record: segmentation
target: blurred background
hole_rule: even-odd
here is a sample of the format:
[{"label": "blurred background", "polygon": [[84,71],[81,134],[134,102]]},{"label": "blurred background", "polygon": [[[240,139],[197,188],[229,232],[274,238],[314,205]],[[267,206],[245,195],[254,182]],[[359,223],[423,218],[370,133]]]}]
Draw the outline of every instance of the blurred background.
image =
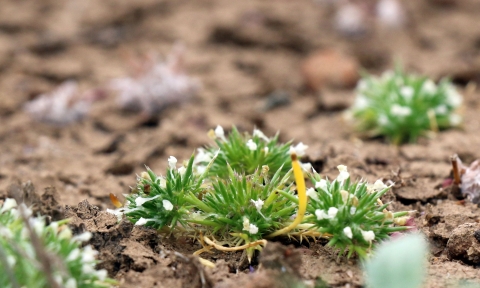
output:
[{"label": "blurred background", "polygon": [[[86,198],[94,204],[109,208],[108,193],[127,193],[138,175],[148,164],[155,172],[166,168],[168,156],[173,155],[181,161],[193,154],[195,148],[209,143],[208,130],[221,124],[227,131],[233,124],[245,131],[258,127],[269,136],[281,130],[281,139],[310,144],[309,157],[320,166],[325,154],[334,155],[340,150],[350,155],[369,155],[385,148],[360,143],[351,137],[351,129],[342,119],[342,112],[353,103],[357,82],[362,71],[378,74],[402,64],[406,71],[423,74],[435,80],[449,76],[460,89],[480,81],[480,32],[478,24],[480,5],[479,0],[424,0],[412,1],[390,0],[274,0],[270,1],[180,0],[97,1],[3,0],[0,5],[0,193],[5,195],[12,183],[31,180],[38,189],[55,185],[63,204],[73,205]],[[472,132],[480,125],[475,118],[477,98],[474,94],[467,99],[465,117]],[[462,150],[460,137],[465,137],[466,132],[452,132],[445,142],[442,158],[452,150]],[[165,95],[154,101],[142,99],[142,95],[155,93]],[[58,98],[52,102],[45,100],[32,102],[43,98]],[[365,145],[360,152],[357,145]]]}]

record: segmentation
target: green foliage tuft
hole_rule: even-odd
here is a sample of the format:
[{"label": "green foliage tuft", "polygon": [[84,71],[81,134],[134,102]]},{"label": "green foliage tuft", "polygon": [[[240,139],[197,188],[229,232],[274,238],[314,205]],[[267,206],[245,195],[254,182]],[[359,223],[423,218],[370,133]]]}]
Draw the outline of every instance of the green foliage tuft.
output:
[{"label": "green foliage tuft", "polygon": [[361,257],[365,257],[374,240],[378,241],[388,238],[390,233],[408,229],[404,226],[394,226],[395,222],[406,216],[409,212],[392,213],[386,209],[389,203],[383,204],[380,199],[390,188],[379,180],[373,184],[362,182],[351,183],[346,167],[339,166],[340,173],[338,178],[332,181],[321,179],[319,174],[314,173],[311,177],[316,189],[310,188],[307,194],[310,198],[307,210],[311,213],[311,220],[317,231],[330,237],[328,245],[339,249],[341,254],[348,249],[348,258],[355,252]]},{"label": "green foliage tuft", "polygon": [[[51,287],[45,268],[46,264],[39,255],[39,253],[46,255],[52,273],[51,278],[57,283],[58,287],[75,287],[84,288],[91,287],[96,288],[109,287],[116,282],[107,278],[107,270],[94,270],[97,263],[94,256],[99,253],[88,246],[81,248],[81,242],[88,241],[91,236],[90,231],[72,238],[72,231],[65,225],[67,221],[52,222],[48,225],[45,224],[45,219],[41,217],[28,217],[28,222],[32,232],[39,241],[39,245],[33,245],[32,236],[21,216],[20,211],[16,209],[17,205],[14,199],[6,199],[0,210],[0,271],[0,287],[20,287],[43,288]],[[22,204],[26,214],[32,213],[27,207]]]},{"label": "green foliage tuft", "polygon": [[429,131],[457,126],[461,123],[461,117],[455,112],[462,102],[462,97],[449,80],[443,80],[437,85],[429,78],[404,73],[400,68],[394,72],[388,71],[380,77],[365,75],[358,85],[355,103],[347,112],[354,119],[356,128],[360,132],[364,133],[368,136],[384,136],[396,145],[407,142],[415,143],[420,136],[425,136]]}]

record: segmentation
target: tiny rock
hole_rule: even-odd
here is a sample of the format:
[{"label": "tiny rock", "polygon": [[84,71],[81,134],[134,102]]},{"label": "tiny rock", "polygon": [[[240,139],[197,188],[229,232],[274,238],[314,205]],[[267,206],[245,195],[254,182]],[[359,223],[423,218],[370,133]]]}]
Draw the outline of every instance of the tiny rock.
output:
[{"label": "tiny rock", "polygon": [[335,50],[328,49],[318,51],[307,57],[304,61],[301,67],[301,73],[304,79],[305,84],[312,90],[317,91],[325,87],[346,88],[353,87],[359,78],[358,70],[359,66],[356,60]]},{"label": "tiny rock", "polygon": [[480,264],[480,242],[476,238],[476,233],[480,228],[480,223],[467,223],[459,226],[453,230],[452,234],[447,243],[447,247],[449,255],[452,259],[460,260],[468,264]]}]

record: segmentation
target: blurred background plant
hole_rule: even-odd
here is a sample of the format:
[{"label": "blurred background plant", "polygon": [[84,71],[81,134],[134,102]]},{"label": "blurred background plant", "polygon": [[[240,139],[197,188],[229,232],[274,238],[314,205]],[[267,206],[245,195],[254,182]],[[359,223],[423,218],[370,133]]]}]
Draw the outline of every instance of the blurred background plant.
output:
[{"label": "blurred background plant", "polygon": [[401,1],[396,0],[323,0],[317,0],[318,3],[329,6],[334,13],[334,28],[341,34],[348,37],[362,37],[375,29],[375,26],[382,26],[379,28],[394,29],[404,28],[407,23],[407,12]]},{"label": "blurred background plant", "polygon": [[59,287],[71,288],[78,287],[92,287],[96,288],[109,287],[116,282],[111,279],[107,278],[107,270],[95,270],[96,262],[95,257],[98,253],[89,246],[81,247],[81,243],[89,240],[91,236],[90,231],[72,237],[72,232],[66,224],[68,220],[53,222],[47,225],[44,217],[31,217],[32,211],[23,204],[18,205],[14,199],[7,198],[0,207],[0,270],[0,287],[30,287],[34,288]]},{"label": "blurred background plant", "polygon": [[423,283],[426,278],[428,247],[428,243],[422,234],[408,234],[395,239],[389,240],[382,243],[374,250],[371,258],[366,259],[363,264],[365,275],[366,288],[382,288],[386,287],[393,288],[404,288],[402,287],[416,288],[423,287]]},{"label": "blurred background plant", "polygon": [[57,126],[63,126],[83,120],[88,114],[93,103],[104,98],[106,94],[100,89],[92,89],[82,93],[80,92],[76,81],[71,80],[63,83],[50,93],[43,94],[24,104],[24,109],[34,120]]},{"label": "blurred background plant", "polygon": [[354,104],[347,112],[347,117],[354,122],[355,129],[367,137],[385,136],[391,143],[398,145],[406,142],[415,143],[420,136],[428,136],[439,130],[460,125],[462,118],[457,112],[464,98],[457,91],[451,81],[444,79],[437,84],[426,77],[409,74],[398,68],[394,71],[386,71],[379,77],[366,74],[359,82],[357,86],[357,93]]},{"label": "blurred background plant", "polygon": [[192,99],[199,91],[201,86],[199,81],[190,77],[186,74],[184,61],[185,55],[185,48],[182,44],[178,43],[173,47],[172,51],[164,62],[159,61],[155,55],[151,54],[140,60],[131,60],[131,76],[112,80],[108,86],[111,89],[118,92],[118,103],[122,109],[140,111],[147,116],[155,116],[164,109],[171,105],[178,104]]}]

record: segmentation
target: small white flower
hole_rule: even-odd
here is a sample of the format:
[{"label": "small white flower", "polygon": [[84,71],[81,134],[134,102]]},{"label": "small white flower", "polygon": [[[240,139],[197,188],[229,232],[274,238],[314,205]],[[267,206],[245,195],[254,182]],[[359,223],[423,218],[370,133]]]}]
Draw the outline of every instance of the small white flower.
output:
[{"label": "small white flower", "polygon": [[318,196],[314,188],[311,188],[307,189],[306,193],[308,197],[313,199],[318,200]]},{"label": "small white flower", "polygon": [[369,101],[366,96],[362,95],[363,94],[358,94],[355,100],[354,105],[353,105],[355,109],[363,110],[369,106]]},{"label": "small white flower", "polygon": [[269,148],[268,147],[264,147],[264,153],[267,155],[269,151]]},{"label": "small white flower", "polygon": [[196,167],[197,174],[203,175],[205,172],[207,168],[207,166],[202,166],[200,165]]},{"label": "small white flower", "polygon": [[335,218],[338,212],[338,209],[334,207],[330,207],[328,210],[328,217],[331,219]]},{"label": "small white flower", "polygon": [[311,163],[300,163],[303,170],[307,172],[311,172],[309,171],[313,168],[312,167]]},{"label": "small white flower", "polygon": [[365,241],[370,242],[374,240],[375,239],[375,235],[373,231],[362,231],[364,230],[361,231],[362,237],[363,237]]},{"label": "small white flower", "polygon": [[134,225],[136,226],[140,226],[145,225],[148,221],[149,220],[142,217],[140,219],[136,221]]},{"label": "small white flower", "polygon": [[340,172],[336,179],[337,181],[342,182],[350,177],[350,176],[347,170],[347,166],[343,165],[338,165],[337,168],[339,171]]},{"label": "small white flower", "polygon": [[251,200],[251,201],[254,205],[258,211],[260,211],[264,204],[264,201],[260,199],[256,200],[256,201],[252,199]]},{"label": "small white flower", "polygon": [[97,270],[95,274],[96,274],[96,275],[100,281],[104,281],[107,278],[108,274],[107,270],[103,269],[99,270]]},{"label": "small white flower", "polygon": [[[59,239],[66,239],[68,240],[72,238],[72,232],[69,228],[65,228],[63,229],[62,230],[58,235]],[[106,209],[109,210],[111,209]]]},{"label": "small white flower", "polygon": [[86,242],[90,240],[92,236],[92,233],[87,231],[87,232],[82,233],[73,237],[72,239],[73,241]]},{"label": "small white flower", "polygon": [[267,137],[265,135],[262,131],[258,129],[254,129],[253,132],[253,136],[256,136],[263,140],[267,142],[270,142],[270,139]]},{"label": "small white flower", "polygon": [[453,86],[449,86],[446,90],[446,101],[449,106],[453,107],[457,107],[462,104],[463,100],[462,97]]},{"label": "small white flower", "polygon": [[30,218],[29,221],[30,226],[31,226],[37,235],[41,235],[45,226],[45,224],[43,220],[39,218]]},{"label": "small white flower", "polygon": [[76,260],[81,255],[80,251],[81,253],[80,249],[76,248],[70,252],[66,259],[68,262]]},{"label": "small white flower", "polygon": [[[356,90],[360,91],[365,90],[368,88],[368,84],[366,80],[362,79],[361,79],[357,82],[356,89]],[[358,96],[357,97],[358,99]]]},{"label": "small white flower", "polygon": [[74,278],[70,278],[65,282],[64,287],[65,288],[77,288],[77,283],[75,279]]},{"label": "small white flower", "polygon": [[156,196],[145,198],[141,197],[137,197],[135,200],[136,206],[138,207],[142,206],[145,202],[153,200],[159,197],[160,197],[160,195],[156,195]]},{"label": "small white flower", "polygon": [[206,149],[200,148],[197,149],[198,152],[194,160],[194,162],[195,164],[205,162],[210,162],[212,159],[212,155],[209,153],[204,150]]},{"label": "small white flower", "polygon": [[435,109],[435,113],[439,115],[445,115],[448,111],[448,110],[447,106],[442,104],[442,105],[437,106]]},{"label": "small white flower", "polygon": [[317,220],[329,219],[330,218],[328,214],[323,210],[317,209],[315,212],[315,214],[317,218]]},{"label": "small white flower", "polygon": [[380,126],[387,126],[389,123],[390,122],[387,116],[383,114],[379,115],[379,116],[377,121]]},{"label": "small white flower", "polygon": [[250,223],[249,228],[248,230],[250,234],[253,234],[251,235],[257,234],[259,229],[258,228],[255,224],[251,224]]},{"label": "small white flower", "polygon": [[325,191],[328,191],[327,182],[325,179],[321,179],[321,180],[315,183],[315,188],[317,189],[319,188]]},{"label": "small white flower", "polygon": [[248,231],[250,227],[250,222],[248,218],[247,217],[243,217],[243,230],[244,230]]},{"label": "small white flower", "polygon": [[353,235],[351,228],[347,226],[347,228],[346,226],[343,230],[343,232],[345,235],[346,236],[351,239],[352,239]]},{"label": "small white flower", "polygon": [[17,203],[15,199],[11,198],[6,198],[3,204],[1,210],[0,208],[0,213],[2,213],[11,210],[13,208],[17,207]]},{"label": "small white flower", "polygon": [[166,178],[165,180],[162,176],[162,178],[158,178],[160,179],[159,182],[159,186],[164,189],[166,188]]},{"label": "small white flower", "polygon": [[173,156],[171,156],[168,158],[168,162],[170,169],[175,169],[176,167],[177,159]]},{"label": "small white flower", "polygon": [[379,179],[380,180],[376,180],[376,181],[373,185],[373,190],[376,191],[381,191],[389,187],[386,185]]},{"label": "small white flower", "polygon": [[[122,221],[121,220],[124,214],[124,210],[122,209],[106,209],[106,212],[109,213],[114,214],[117,218],[118,221]],[[62,230],[61,234],[63,232]]]},{"label": "small white flower", "polygon": [[436,93],[437,91],[437,87],[435,83],[431,80],[429,79],[425,81],[422,86],[421,91],[427,94],[428,95],[432,95]]},{"label": "small white flower", "polygon": [[217,126],[215,130],[214,129],[215,135],[216,137],[221,139],[225,141],[226,141],[224,130],[222,126],[218,125]]},{"label": "small white flower", "polygon": [[186,171],[186,169],[183,165],[182,167],[178,168],[178,172],[181,176],[182,177],[183,177]]},{"label": "small white flower", "polygon": [[462,117],[460,115],[456,114],[452,114],[450,115],[449,116],[449,121],[452,126],[458,126],[462,121]]},{"label": "small white flower", "polygon": [[351,207],[350,210],[350,214],[353,215],[354,215],[356,211],[356,207]]},{"label": "small white flower", "polygon": [[400,90],[400,94],[408,103],[412,99],[414,95],[414,91],[413,87],[407,86],[402,86]]},{"label": "small white flower", "polygon": [[8,255],[6,261],[7,259],[7,262],[10,267],[14,267],[16,263],[16,258],[14,256],[10,255]]},{"label": "small white flower", "polygon": [[308,147],[309,146],[305,145],[301,142],[295,146],[291,146],[290,149],[290,154],[294,153],[299,157],[301,157],[305,155],[305,151]]},{"label": "small white flower", "polygon": [[91,249],[93,248],[89,245],[84,247],[82,253],[81,252],[82,258],[82,262],[85,263],[93,262],[95,259],[95,257],[98,253],[98,251]]},{"label": "small white flower", "polygon": [[88,263],[90,264],[84,264],[82,267],[82,273],[85,274],[91,274],[95,273],[96,269],[95,271],[94,264],[92,263]]},{"label": "small white flower", "polygon": [[249,139],[246,144],[249,150],[253,151],[257,150],[257,144],[251,139]]},{"label": "small white flower", "polygon": [[397,104],[393,104],[390,111],[392,115],[399,117],[404,117],[408,116],[412,113],[411,108],[403,106]]},{"label": "small white flower", "polygon": [[173,209],[173,205],[170,201],[165,199],[165,200],[162,201],[164,209],[168,211],[171,211]]}]

